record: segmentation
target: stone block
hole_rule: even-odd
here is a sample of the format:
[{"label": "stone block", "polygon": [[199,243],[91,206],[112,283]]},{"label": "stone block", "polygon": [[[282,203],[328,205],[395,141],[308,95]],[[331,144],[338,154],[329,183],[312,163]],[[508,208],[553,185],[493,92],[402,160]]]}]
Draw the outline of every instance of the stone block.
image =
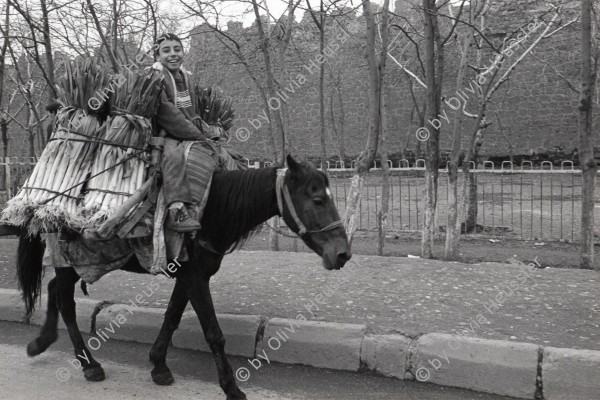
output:
[{"label": "stone block", "polygon": [[547,400],[557,400],[561,399],[578,400],[587,400],[600,398],[600,351],[545,347],[544,352],[542,366],[542,374],[544,398]]},{"label": "stone block", "polygon": [[413,372],[417,380],[457,387],[478,391],[528,399],[533,399],[536,389],[536,382],[538,359],[538,346],[532,344],[474,338],[455,335],[433,333],[424,335],[418,339],[417,346],[413,355]]},{"label": "stone block", "polygon": [[257,354],[266,354],[271,361],[293,364],[302,364],[316,367],[357,371],[360,366],[360,356],[361,344],[368,328],[364,325],[335,323],[274,318],[267,322],[262,342],[258,343]]}]

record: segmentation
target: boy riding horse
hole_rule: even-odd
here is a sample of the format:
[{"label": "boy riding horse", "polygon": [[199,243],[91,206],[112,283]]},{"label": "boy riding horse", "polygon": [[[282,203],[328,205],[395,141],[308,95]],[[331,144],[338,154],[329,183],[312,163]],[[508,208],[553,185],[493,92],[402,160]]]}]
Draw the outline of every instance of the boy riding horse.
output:
[{"label": "boy riding horse", "polygon": [[161,96],[161,101],[155,119],[159,129],[164,129],[167,134],[161,164],[163,189],[168,211],[165,228],[177,232],[193,232],[201,228],[192,205],[192,195],[189,183],[185,173],[186,168],[184,154],[185,146],[181,141],[210,139],[191,121],[197,117],[194,113],[194,103],[196,99],[193,92],[195,87],[192,76],[182,68],[182,64],[184,56],[182,43],[179,37],[170,33],[160,35],[155,46],[155,63],[152,68],[161,70],[165,77],[164,81],[164,90]]}]

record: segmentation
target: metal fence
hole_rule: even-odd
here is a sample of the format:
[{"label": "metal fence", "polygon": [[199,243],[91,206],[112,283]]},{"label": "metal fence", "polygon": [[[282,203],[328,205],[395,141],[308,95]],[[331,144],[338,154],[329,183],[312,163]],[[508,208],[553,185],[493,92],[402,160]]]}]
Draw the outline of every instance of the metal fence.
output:
[{"label": "metal fence", "polygon": [[[491,163],[485,163],[482,169],[473,169],[477,185],[477,233],[492,237],[502,236],[522,239],[578,241],[580,237],[581,197],[582,178],[580,170],[575,170],[569,161],[556,169],[551,163],[541,164],[541,169],[533,169],[530,162],[517,167],[506,161],[499,170]],[[420,231],[423,222],[425,183],[423,166],[418,162],[419,167],[405,167],[400,165],[391,169],[388,226],[393,231]],[[377,214],[381,205],[382,179],[381,170],[377,168],[365,178],[363,194],[358,211],[358,230],[377,231]],[[352,173],[349,169],[333,168],[329,172],[333,195],[341,212],[346,208],[346,199]],[[437,225],[443,227],[447,224],[448,190],[448,180],[447,169],[440,169],[437,210]],[[459,172],[459,199],[462,199],[463,173]],[[466,215],[466,207],[462,201],[461,216]]]},{"label": "metal fence", "polygon": [[[489,237],[506,236],[523,239],[578,241],[580,236],[581,196],[582,179],[580,170],[574,170],[572,162],[565,162],[558,168],[547,162],[535,169],[529,161],[517,167],[506,160],[499,169],[490,162],[484,163],[483,168],[472,168],[477,184],[478,233]],[[388,216],[388,226],[392,231],[401,232],[419,231],[423,222],[425,181],[424,176],[424,160],[417,160],[411,168],[406,160],[401,160],[398,165],[391,165],[390,190],[390,208]],[[382,177],[380,165],[374,164],[375,168],[365,178],[364,188],[358,210],[358,229],[366,231],[377,231],[377,214],[381,206]],[[5,199],[11,198],[23,184],[35,165],[35,158],[0,158],[0,189]],[[328,167],[333,197],[340,213],[344,212],[353,169],[345,166],[342,161]],[[438,195],[437,226],[446,226],[448,196],[447,169],[440,169]],[[459,172],[459,189],[463,186],[463,175]],[[600,220],[596,220],[596,226],[600,226]],[[258,167],[253,163],[248,163],[252,167]],[[466,210],[462,207],[463,217]]]}]

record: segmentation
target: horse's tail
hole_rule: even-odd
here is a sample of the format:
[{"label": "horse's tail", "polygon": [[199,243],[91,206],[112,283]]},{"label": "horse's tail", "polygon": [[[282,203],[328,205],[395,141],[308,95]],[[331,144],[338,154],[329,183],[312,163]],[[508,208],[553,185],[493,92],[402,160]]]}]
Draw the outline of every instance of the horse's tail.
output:
[{"label": "horse's tail", "polygon": [[45,247],[39,234],[29,236],[25,232],[20,235],[17,257],[17,274],[19,286],[22,293],[22,298],[26,307],[26,317],[29,318],[35,309],[37,300],[41,293],[43,270],[42,262]]}]

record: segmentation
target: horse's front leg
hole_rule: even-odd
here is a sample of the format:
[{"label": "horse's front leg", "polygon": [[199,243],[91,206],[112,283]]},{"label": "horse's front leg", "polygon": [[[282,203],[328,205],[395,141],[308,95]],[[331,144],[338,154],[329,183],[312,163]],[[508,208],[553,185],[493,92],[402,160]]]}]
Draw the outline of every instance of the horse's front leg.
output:
[{"label": "horse's front leg", "polygon": [[233,371],[228,361],[224,351],[225,343],[225,339],[217,320],[215,311],[209,286],[210,275],[204,274],[202,268],[206,271],[217,271],[222,257],[215,257],[208,256],[196,265],[185,264],[178,272],[178,278],[184,282],[186,293],[198,317],[204,333],[207,342],[211,350],[218,370],[219,380],[219,384],[226,394],[228,400],[246,399],[245,395],[238,387],[233,374]]},{"label": "horse's front leg", "polygon": [[58,336],[57,330],[59,313],[57,306],[57,279],[55,276],[48,284],[48,298],[46,318],[43,326],[38,337],[29,343],[27,347],[27,354],[31,357],[36,356],[42,353],[53,343],[57,340]]},{"label": "horse's front leg", "polygon": [[150,351],[150,360],[154,365],[151,375],[154,382],[160,385],[168,385],[172,384],[174,380],[173,376],[166,363],[166,357],[169,345],[171,341],[174,332],[178,327],[188,301],[183,282],[178,278],[176,281],[160,332]]},{"label": "horse's front leg", "polygon": [[76,304],[74,298],[75,285],[79,278],[74,269],[70,268],[56,268],[57,290],[57,304],[67,329],[74,348],[75,358],[82,364],[85,378],[89,381],[101,381],[105,379],[104,371],[99,363],[92,357],[91,353],[87,348],[76,321]]}]

